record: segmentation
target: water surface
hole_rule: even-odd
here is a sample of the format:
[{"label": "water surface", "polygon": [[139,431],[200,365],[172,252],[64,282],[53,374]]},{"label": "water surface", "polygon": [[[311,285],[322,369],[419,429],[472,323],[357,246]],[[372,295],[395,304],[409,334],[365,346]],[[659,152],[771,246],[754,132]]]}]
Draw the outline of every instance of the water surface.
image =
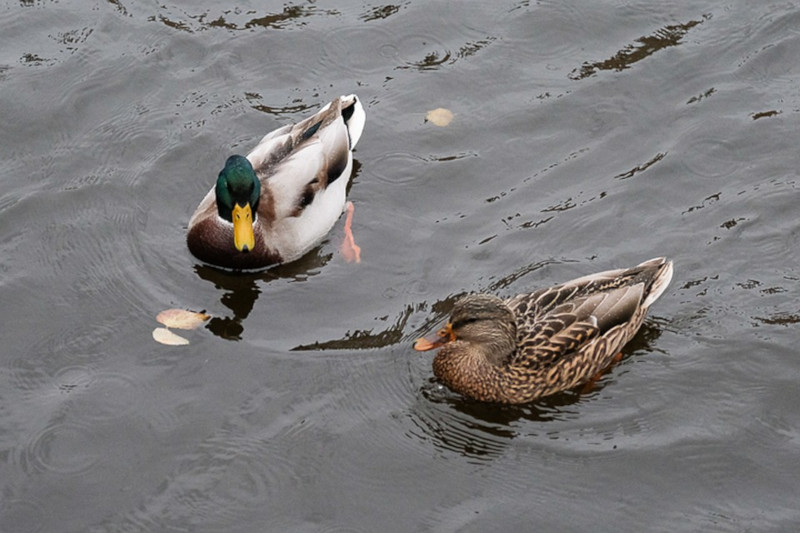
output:
[{"label": "water surface", "polygon": [[[0,530],[12,532],[221,531],[698,531],[788,531],[798,527],[800,360],[796,350],[800,283],[798,162],[800,10],[790,3],[714,2],[353,2],[178,2],[4,0],[0,5],[0,268]],[[411,351],[411,341],[443,319],[459,294],[485,290],[506,296],[661,255],[675,260],[676,277],[619,363],[589,393],[568,392],[520,409],[476,404],[441,388],[432,378],[431,356]],[[349,265],[338,252],[343,220],[324,243],[296,263],[257,274],[234,275],[198,264],[184,246],[186,223],[230,153],[247,151],[265,132],[309,115],[334,96],[353,92],[361,96],[368,114],[350,192],[363,262]],[[176,349],[151,340],[157,312],[172,307],[207,311],[214,317],[206,327],[186,334],[192,344]],[[424,121],[428,109],[450,108],[454,121],[442,129]]]}]

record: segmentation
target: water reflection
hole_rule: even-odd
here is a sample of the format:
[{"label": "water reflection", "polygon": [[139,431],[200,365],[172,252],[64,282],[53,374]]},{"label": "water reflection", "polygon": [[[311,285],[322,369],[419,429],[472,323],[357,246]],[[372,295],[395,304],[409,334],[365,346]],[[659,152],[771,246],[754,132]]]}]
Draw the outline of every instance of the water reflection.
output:
[{"label": "water reflection", "polygon": [[292,263],[275,267],[265,271],[250,273],[233,272],[202,264],[195,265],[194,270],[201,279],[213,283],[216,288],[224,291],[219,301],[232,312],[232,316],[213,316],[206,326],[213,334],[228,340],[241,340],[244,329],[243,322],[250,314],[261,292],[259,283],[280,279],[291,279],[295,281],[303,281],[318,274],[322,268],[333,257],[332,253],[322,254],[322,246],[319,246],[300,259]]},{"label": "water reflection", "polygon": [[404,338],[405,327],[409,318],[415,311],[412,306],[407,306],[400,314],[392,325],[382,330],[376,332],[372,330],[355,330],[352,334],[349,330],[343,338],[324,341],[316,341],[312,343],[294,347],[291,351],[324,350],[355,350],[381,348],[400,343]]}]

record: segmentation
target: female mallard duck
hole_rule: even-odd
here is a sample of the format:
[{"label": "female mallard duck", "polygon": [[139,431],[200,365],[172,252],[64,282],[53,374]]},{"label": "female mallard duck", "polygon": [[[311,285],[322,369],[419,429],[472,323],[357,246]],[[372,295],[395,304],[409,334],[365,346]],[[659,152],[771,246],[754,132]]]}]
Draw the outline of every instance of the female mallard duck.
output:
[{"label": "female mallard duck", "polygon": [[672,277],[672,262],[664,258],[656,258],[629,269],[611,270],[583,277],[549,288],[503,300],[493,295],[469,295],[456,302],[448,323],[435,340],[419,339],[414,346],[418,350],[427,350],[442,346],[433,361],[434,374],[454,391],[481,401],[515,404],[525,403],[587,382],[613,362],[621,349],[638,331],[651,304],[664,292]]},{"label": "female mallard duck", "polygon": [[232,269],[256,269],[297,259],[323,240],[343,211],[346,198],[346,187],[352,170],[353,158],[352,151],[360,138],[365,122],[365,111],[355,94],[336,98],[314,115],[296,124],[290,124],[267,134],[247,156],[235,155],[229,157],[217,180],[215,187],[206,195],[189,221],[187,241],[191,253],[204,262]]}]

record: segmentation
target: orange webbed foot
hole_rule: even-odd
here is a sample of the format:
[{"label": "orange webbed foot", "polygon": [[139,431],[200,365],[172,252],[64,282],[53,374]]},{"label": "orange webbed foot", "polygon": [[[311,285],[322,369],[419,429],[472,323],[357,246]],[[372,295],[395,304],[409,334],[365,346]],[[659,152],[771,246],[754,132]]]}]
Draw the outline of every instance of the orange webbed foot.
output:
[{"label": "orange webbed foot", "polygon": [[354,237],[352,231],[352,222],[354,210],[354,206],[352,202],[348,201],[346,205],[346,210],[347,212],[344,231],[345,233],[344,240],[341,246],[341,252],[347,262],[353,262],[360,263],[361,258],[360,257],[361,250],[359,246],[355,244]]}]

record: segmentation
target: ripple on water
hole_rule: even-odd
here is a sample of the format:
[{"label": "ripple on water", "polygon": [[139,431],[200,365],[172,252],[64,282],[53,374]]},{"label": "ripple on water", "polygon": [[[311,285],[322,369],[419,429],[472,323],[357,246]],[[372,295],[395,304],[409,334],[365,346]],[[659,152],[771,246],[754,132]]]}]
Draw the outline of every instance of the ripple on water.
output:
[{"label": "ripple on water", "polygon": [[297,466],[282,455],[282,451],[268,442],[268,438],[257,435],[235,436],[223,433],[204,441],[196,452],[191,454],[161,488],[160,492],[148,499],[128,520],[141,524],[148,524],[150,528],[167,529],[170,523],[182,529],[190,525],[200,525],[204,528],[225,527],[238,522],[245,522],[249,512],[256,513],[282,493],[294,490],[302,484],[296,472]]},{"label": "ripple on water", "polygon": [[99,462],[101,455],[95,443],[89,427],[80,424],[59,422],[50,425],[30,439],[19,451],[20,455],[19,460],[22,468],[27,474],[40,473],[53,473],[67,476],[82,475],[89,471]]},{"label": "ripple on water", "polygon": [[[130,301],[137,307],[142,307],[138,293],[127,283],[120,283],[119,279],[128,279],[129,273],[142,260],[134,243],[138,242],[135,236],[140,214],[135,206],[120,206],[110,202],[96,203],[96,195],[108,194],[112,185],[102,186],[93,189],[72,191],[46,199],[51,205],[42,204],[37,209],[51,209],[61,220],[46,227],[36,227],[35,234],[27,237],[41,243],[30,262],[31,270],[40,276],[39,283],[52,281],[54,296],[69,299],[76,297],[87,298],[98,294],[106,297],[105,302],[115,302],[121,307]],[[115,231],[114,239],[98,237],[96,226],[98,220],[103,220],[107,235]],[[84,306],[83,312],[90,314],[96,307]],[[66,274],[71,281],[68,285],[63,281]]]},{"label": "ripple on water", "polygon": [[699,139],[692,139],[691,143],[684,151],[682,161],[690,173],[706,178],[724,176],[731,174],[737,168],[739,161],[735,147],[727,140],[714,138],[703,138]]},{"label": "ripple on water", "polygon": [[[139,169],[152,166],[164,151],[168,151],[174,140],[164,136],[163,132],[153,133],[153,124],[166,124],[173,116],[170,110],[161,109],[154,112],[150,111],[142,104],[136,103],[120,108],[115,115],[100,123],[91,131],[91,137],[109,139],[99,147],[88,142],[77,148],[88,158],[92,158],[98,162],[91,176],[77,176],[65,184],[64,188],[68,190],[97,184],[92,182],[83,183],[79,181],[89,179],[118,184],[135,185],[144,175]],[[143,154],[137,158],[140,166],[134,169],[124,167],[127,153]],[[145,121],[141,115],[150,114]]]},{"label": "ripple on water", "polygon": [[400,36],[395,40],[395,50],[386,49],[382,52],[395,62],[395,69],[424,71],[437,70],[442,66],[451,63],[456,60],[449,48],[431,33],[423,34],[412,33]]},{"label": "ripple on water", "polygon": [[510,423],[514,418],[515,410],[492,404],[484,404],[463,398],[439,383],[432,375],[431,364],[432,358],[424,354],[415,359],[409,359],[404,382],[416,397],[410,407],[402,413],[412,424],[406,428],[405,437],[410,443],[431,442],[437,449],[447,452],[452,452],[472,460],[485,461],[501,456],[513,439],[517,436],[517,432]]},{"label": "ripple on water", "polygon": [[9,428],[14,427],[14,433],[24,433],[30,428],[37,428],[44,424],[48,424],[57,419],[63,420],[62,414],[66,412],[73,393],[86,387],[91,380],[93,370],[90,366],[73,365],[66,367],[53,376],[49,369],[55,363],[44,358],[23,357],[10,362],[8,377],[8,398],[2,410],[5,423]]},{"label": "ripple on water", "polygon": [[73,418],[90,423],[108,421],[123,417],[136,410],[143,392],[141,383],[123,374],[105,372],[101,373],[95,373],[87,379],[70,399],[71,410],[75,413]]},{"label": "ripple on water", "polygon": [[[588,4],[567,2],[550,2],[535,9],[525,11],[511,10],[506,14],[507,20],[501,23],[509,25],[508,36],[503,38],[503,46],[510,46],[514,48],[514,53],[518,55],[520,51],[535,61],[545,62],[560,70],[567,70],[575,67],[575,59],[583,56],[585,44],[581,37],[589,34],[588,29],[593,23],[589,11],[592,7]],[[570,35],[574,38],[564,38]]]},{"label": "ripple on water", "polygon": [[[323,353],[316,356],[325,359],[324,370],[308,374],[313,382],[302,385],[310,397],[281,410],[279,418],[271,423],[275,443],[290,452],[296,475],[305,480],[312,479],[324,493],[334,483],[338,492],[353,490],[379,500],[390,486],[408,486],[418,482],[418,471],[396,458],[415,454],[414,450],[420,447],[419,439],[397,438],[406,424],[403,411],[413,397],[401,368],[407,364],[407,354],[392,355],[384,348],[329,356]],[[326,377],[318,384],[312,374]]]},{"label": "ripple on water", "polygon": [[36,533],[42,530],[43,525],[44,509],[42,505],[37,501],[24,499],[5,499],[0,505],[0,526],[6,531],[20,533]]},{"label": "ripple on water", "polygon": [[36,392],[41,390],[42,386],[50,380],[50,375],[46,369],[46,365],[41,359],[26,357],[20,357],[7,363],[10,369],[9,374],[9,381],[12,389],[29,392],[32,391]]},{"label": "ripple on water", "polygon": [[[379,349],[362,354],[358,361],[346,362],[344,367],[338,364],[343,379],[351,380],[358,386],[359,394],[343,394],[338,402],[335,413],[330,416],[334,419],[341,418],[335,425],[343,428],[355,412],[359,424],[376,416],[376,406],[380,406],[383,416],[396,414],[407,403],[411,392],[408,382],[403,377],[407,374],[400,369],[407,364],[402,349],[390,351]],[[383,435],[371,431],[369,435],[377,441],[392,440],[391,434]],[[384,357],[388,353],[398,352],[402,353],[393,357]],[[387,432],[393,432],[394,428],[388,427]]]},{"label": "ripple on water", "polygon": [[[437,449],[448,452],[452,452],[469,459],[484,462],[501,457],[517,434],[516,430],[500,421],[496,422],[473,416],[469,408],[459,409],[470,401],[453,397],[440,385],[431,380],[421,392],[421,398],[407,414],[414,426],[405,436],[416,441],[422,440],[431,442]],[[495,410],[504,408],[492,405]],[[479,411],[484,406],[478,406]]]},{"label": "ripple on water", "polygon": [[387,60],[391,59],[397,55],[397,49],[393,42],[393,34],[380,25],[367,25],[336,27],[326,33],[326,44],[322,58],[323,62],[334,64],[343,71],[342,78],[363,76],[387,71]]},{"label": "ripple on water", "polygon": [[[261,62],[257,71],[270,86],[294,88],[298,92],[308,88],[308,78],[316,79],[318,75],[314,65],[299,60],[292,55],[274,57],[267,61]],[[313,54],[315,49],[317,54],[313,57],[324,57],[325,49],[319,47],[318,42],[302,39],[296,45],[308,54]],[[262,87],[262,85],[255,83],[254,87]]]},{"label": "ripple on water", "polygon": [[419,178],[424,172],[425,165],[427,164],[426,160],[418,155],[407,152],[390,152],[383,152],[375,161],[372,172],[380,181],[394,185],[403,185],[411,182]]},{"label": "ripple on water", "polygon": [[[66,363],[87,364],[103,356],[101,346],[119,333],[118,327],[111,323],[89,323],[73,324],[69,327],[55,331],[39,339],[26,354],[14,363],[21,369],[27,369],[27,373],[38,365],[45,365],[53,364],[59,367]],[[56,318],[69,326],[69,321],[64,317]],[[60,362],[50,361],[56,359]],[[24,378],[24,373],[19,377]]]},{"label": "ripple on water", "polygon": [[90,387],[95,375],[96,371],[93,367],[86,365],[71,365],[62,368],[57,371],[53,379],[55,386],[53,389],[56,394],[63,395],[84,390]]}]

